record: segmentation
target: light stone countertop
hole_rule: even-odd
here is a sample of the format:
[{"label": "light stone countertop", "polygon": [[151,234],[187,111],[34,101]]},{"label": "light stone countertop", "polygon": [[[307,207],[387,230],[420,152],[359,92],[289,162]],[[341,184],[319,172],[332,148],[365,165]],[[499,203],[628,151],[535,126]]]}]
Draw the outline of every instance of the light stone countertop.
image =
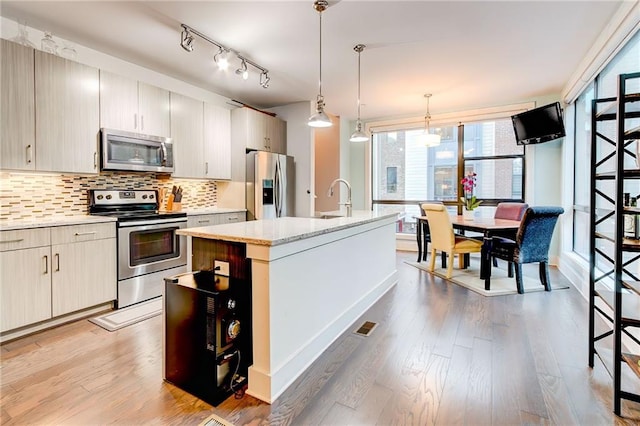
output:
[{"label": "light stone countertop", "polygon": [[352,217],[340,217],[328,219],[295,217],[286,217],[274,219],[259,220],[176,230],[176,234],[209,239],[214,239],[226,241],[239,242],[268,246],[274,246],[308,238],[353,227],[359,225],[384,219],[397,217],[397,213],[378,213],[370,211],[354,211]]},{"label": "light stone countertop", "polygon": [[61,226],[78,225],[99,223],[112,222],[116,222],[116,217],[88,215],[61,216],[50,216],[42,218],[27,218],[15,220],[6,220],[0,221],[0,230],[13,230],[37,228]]}]

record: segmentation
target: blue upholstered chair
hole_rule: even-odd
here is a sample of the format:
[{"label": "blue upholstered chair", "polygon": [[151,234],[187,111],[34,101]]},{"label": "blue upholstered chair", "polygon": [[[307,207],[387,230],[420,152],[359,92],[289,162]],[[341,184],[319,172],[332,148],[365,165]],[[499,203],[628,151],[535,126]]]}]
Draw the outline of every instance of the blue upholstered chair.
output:
[{"label": "blue upholstered chair", "polygon": [[563,208],[557,207],[537,206],[539,207],[531,207],[526,210],[514,241],[504,238],[497,238],[493,243],[491,254],[492,258],[497,258],[512,262],[515,267],[516,282],[518,293],[524,293],[522,277],[522,264],[538,262],[540,280],[546,291],[551,291],[548,269],[548,253],[555,226],[559,215],[564,212]]}]

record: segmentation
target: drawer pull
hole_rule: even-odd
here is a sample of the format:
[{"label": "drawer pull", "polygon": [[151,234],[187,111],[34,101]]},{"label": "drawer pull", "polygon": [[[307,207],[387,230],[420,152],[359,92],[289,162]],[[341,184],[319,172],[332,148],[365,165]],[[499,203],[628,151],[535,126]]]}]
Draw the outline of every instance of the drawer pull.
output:
[{"label": "drawer pull", "polygon": [[48,257],[46,254],[44,257],[43,255],[44,265],[44,275],[48,274]]},{"label": "drawer pull", "polygon": [[55,271],[58,272],[60,271],[60,257],[58,253],[57,253],[54,255],[56,259],[56,267]]},{"label": "drawer pull", "polygon": [[237,217],[228,217],[228,221],[229,219],[230,221],[232,220],[236,220],[239,218]]},{"label": "drawer pull", "polygon": [[198,223],[201,224],[210,223],[210,220],[199,220]]},{"label": "drawer pull", "polygon": [[18,239],[10,240],[0,241],[0,243],[15,243],[23,241],[24,239],[20,238],[22,239]]},{"label": "drawer pull", "polygon": [[75,236],[82,236],[89,235],[93,235],[97,233],[96,231],[91,231],[89,232],[83,232],[79,233],[77,232],[76,231]]}]

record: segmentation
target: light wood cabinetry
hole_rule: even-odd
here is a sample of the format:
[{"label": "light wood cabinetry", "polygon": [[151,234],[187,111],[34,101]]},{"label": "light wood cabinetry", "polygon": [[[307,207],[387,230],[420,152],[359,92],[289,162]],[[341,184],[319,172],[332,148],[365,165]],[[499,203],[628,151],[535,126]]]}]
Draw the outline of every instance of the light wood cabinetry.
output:
[{"label": "light wood cabinetry", "polygon": [[227,180],[231,179],[231,115],[230,110],[204,102],[204,133],[203,140],[204,146],[205,172],[204,174],[206,178]]},{"label": "light wood cabinetry", "polygon": [[117,281],[115,223],[100,223],[0,232],[0,331],[3,332],[115,300]]},{"label": "light wood cabinetry", "polygon": [[[246,212],[234,212],[232,213],[221,213],[199,214],[194,215],[190,213],[187,218],[187,228],[202,227],[246,221]],[[192,240],[190,237],[187,241],[187,267],[188,271],[192,271]]]},{"label": "light wood cabinetry", "polygon": [[166,90],[102,70],[100,70],[100,127],[109,128],[166,137],[170,137],[170,92]]},{"label": "light wood cabinetry", "polygon": [[174,177],[190,178],[200,178],[205,177],[205,161],[203,161],[203,102],[183,95],[171,92],[171,103],[172,107],[171,116],[171,136],[174,148],[174,154],[175,170],[173,174]]},{"label": "light wood cabinetry", "polygon": [[36,149],[35,160],[36,170],[67,172],[98,173],[99,102],[99,74],[98,69],[84,65],[41,51],[35,51],[35,58]]},{"label": "light wood cabinetry", "polygon": [[35,109],[34,86],[34,49],[27,47],[2,39],[0,43],[1,52],[0,57],[1,66],[0,81],[0,167],[4,169],[29,170],[35,170]]},{"label": "light wood cabinetry", "polygon": [[0,232],[0,332],[20,327],[51,318],[51,258],[50,241],[48,229],[35,229],[33,230],[7,231]]},{"label": "light wood cabinetry", "polygon": [[233,110],[231,119],[232,123],[232,140],[236,143],[244,144],[246,149],[267,151],[286,154],[286,122],[278,118],[249,108],[244,107]]},{"label": "light wood cabinetry", "polygon": [[197,227],[208,226],[246,221],[246,212],[235,212],[233,213],[219,213],[211,214],[189,215],[187,221],[188,219],[188,228]]}]

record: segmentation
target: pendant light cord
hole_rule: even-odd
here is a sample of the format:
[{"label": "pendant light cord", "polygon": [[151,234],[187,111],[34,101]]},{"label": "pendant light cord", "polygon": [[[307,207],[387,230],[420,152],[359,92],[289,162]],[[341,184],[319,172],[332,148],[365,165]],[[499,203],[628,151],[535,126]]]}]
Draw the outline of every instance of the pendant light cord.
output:
[{"label": "pendant light cord", "polygon": [[362,48],[359,48],[358,51],[358,92],[357,107],[358,123],[360,120],[360,108],[361,104],[360,97],[360,85],[361,65],[361,54]]},{"label": "pendant light cord", "polygon": [[319,12],[319,21],[320,25],[319,34],[319,97],[322,98],[322,12]]}]

